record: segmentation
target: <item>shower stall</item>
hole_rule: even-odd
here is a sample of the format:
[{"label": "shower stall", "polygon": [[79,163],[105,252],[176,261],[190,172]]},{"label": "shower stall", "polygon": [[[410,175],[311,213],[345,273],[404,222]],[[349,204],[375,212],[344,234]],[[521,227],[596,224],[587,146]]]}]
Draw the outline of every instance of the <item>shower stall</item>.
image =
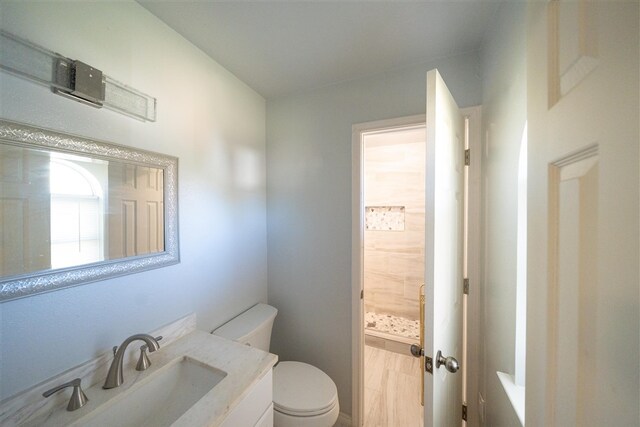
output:
[{"label": "shower stall", "polygon": [[424,283],[425,195],[425,126],[412,127],[364,135],[364,200],[365,204],[364,257],[364,282],[365,340],[377,339],[386,342],[414,343],[419,340],[420,286]]}]

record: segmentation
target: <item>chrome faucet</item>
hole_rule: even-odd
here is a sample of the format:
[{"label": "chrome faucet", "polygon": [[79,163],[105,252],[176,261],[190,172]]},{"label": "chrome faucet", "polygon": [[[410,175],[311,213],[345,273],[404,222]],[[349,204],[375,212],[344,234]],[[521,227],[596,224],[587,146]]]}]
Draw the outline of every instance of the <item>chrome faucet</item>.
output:
[{"label": "chrome faucet", "polygon": [[159,349],[159,345],[157,341],[153,336],[146,334],[136,334],[128,338],[118,347],[114,347],[114,358],[110,367],[103,389],[109,389],[119,387],[123,382],[123,361],[126,348],[130,343],[137,340],[141,340],[146,343],[149,352],[153,352]]}]

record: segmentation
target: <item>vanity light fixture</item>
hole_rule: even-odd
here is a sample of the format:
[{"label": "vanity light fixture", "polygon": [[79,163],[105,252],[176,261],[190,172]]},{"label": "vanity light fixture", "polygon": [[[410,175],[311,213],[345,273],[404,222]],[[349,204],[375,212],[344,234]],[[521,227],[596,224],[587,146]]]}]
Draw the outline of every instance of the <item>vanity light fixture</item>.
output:
[{"label": "vanity light fixture", "polygon": [[130,116],[143,121],[156,121],[156,99],[115,80],[88,64],[65,57],[3,30],[0,30],[0,69],[42,85],[50,87],[55,93],[98,108],[104,107]]}]

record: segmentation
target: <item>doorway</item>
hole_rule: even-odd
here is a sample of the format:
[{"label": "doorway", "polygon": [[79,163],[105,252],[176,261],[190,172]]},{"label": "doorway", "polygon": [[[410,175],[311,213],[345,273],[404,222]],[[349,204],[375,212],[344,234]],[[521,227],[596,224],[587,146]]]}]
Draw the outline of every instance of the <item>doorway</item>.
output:
[{"label": "doorway", "polygon": [[[378,207],[377,212],[369,210],[371,227],[378,218],[378,226],[382,226],[380,218],[384,212],[384,207],[390,208],[387,228],[401,227],[404,205],[404,227],[415,219],[408,215],[410,204],[390,198],[388,202],[367,200],[366,142],[380,140],[372,136],[405,132],[420,128],[425,135],[425,115],[407,117],[359,124],[353,126],[352,139],[353,174],[352,179],[353,242],[352,247],[352,326],[353,330],[352,375],[352,425],[357,426],[385,425],[373,418],[369,409],[395,411],[399,408],[394,400],[384,402],[380,394],[376,394],[370,381],[377,381],[388,390],[398,383],[398,378],[389,379],[397,372],[409,375],[415,372],[418,381],[417,386],[407,386],[408,391],[400,398],[406,401],[417,402],[419,410],[409,421],[395,422],[386,417],[386,425],[423,425],[424,409],[420,404],[421,385],[420,380],[424,366],[420,365],[421,360],[410,356],[409,343],[419,343],[415,337],[409,337],[405,340],[393,331],[395,325],[369,325],[365,315],[367,311],[379,314],[395,314],[379,310],[375,304],[375,282],[373,289],[365,285],[365,264],[378,263],[377,268],[389,261],[380,257],[367,259],[367,252],[371,245],[366,228],[366,207]],[[460,110],[465,118],[468,147],[471,153],[478,153],[470,156],[470,166],[464,177],[468,187],[469,217],[464,220],[468,225],[466,236],[468,256],[465,275],[471,284],[469,295],[464,295],[464,313],[463,353],[460,371],[464,379],[462,387],[462,400],[465,411],[468,407],[470,424],[476,424],[479,417],[477,379],[479,360],[478,324],[479,284],[479,254],[480,141],[481,107],[471,107]],[[418,299],[418,287],[425,280],[410,276],[403,281],[402,294],[412,298],[409,288],[413,290],[414,301]],[[375,365],[396,367],[381,373],[366,366]],[[393,238],[392,233],[403,233],[397,230],[386,230],[384,238]],[[389,353],[379,353],[380,348]],[[383,235],[383,230],[378,230],[379,235]],[[420,307],[415,301],[413,307]]]},{"label": "doorway", "polygon": [[354,200],[354,207],[360,214],[354,229],[360,230],[354,258],[360,261],[353,271],[362,287],[362,292],[354,309],[354,330],[358,331],[354,350],[357,367],[354,371],[354,425],[375,426],[423,426],[423,408],[420,402],[422,372],[419,361],[410,355],[410,345],[420,341],[420,288],[424,280],[424,251],[425,115],[354,125],[354,157],[360,159],[354,165],[354,188],[360,188]]},{"label": "doorway", "polygon": [[421,286],[424,282],[425,196],[425,123],[403,127],[362,133],[363,156],[364,222],[363,282],[364,292],[364,426],[423,426],[423,413],[420,397],[422,371],[418,360],[410,355],[410,345],[421,341]]}]

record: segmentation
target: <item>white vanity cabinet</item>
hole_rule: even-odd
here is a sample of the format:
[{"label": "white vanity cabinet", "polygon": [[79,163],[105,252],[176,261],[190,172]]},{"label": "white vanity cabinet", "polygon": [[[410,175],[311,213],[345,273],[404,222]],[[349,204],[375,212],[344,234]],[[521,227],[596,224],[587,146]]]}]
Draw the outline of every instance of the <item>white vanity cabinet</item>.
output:
[{"label": "white vanity cabinet", "polygon": [[222,422],[221,427],[273,427],[272,383],[272,369],[270,369],[254,386],[250,388],[238,405],[232,409],[228,416]]}]

